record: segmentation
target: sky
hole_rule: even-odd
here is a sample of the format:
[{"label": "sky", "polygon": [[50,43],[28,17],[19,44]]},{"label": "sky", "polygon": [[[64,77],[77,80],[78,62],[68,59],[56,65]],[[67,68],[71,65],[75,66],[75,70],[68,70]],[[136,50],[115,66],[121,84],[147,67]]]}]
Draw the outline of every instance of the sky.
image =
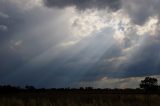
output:
[{"label": "sky", "polygon": [[97,88],[137,88],[141,80],[148,76],[153,76],[160,80],[160,11],[160,0],[0,0],[0,84],[5,85],[9,84],[19,86],[32,85],[36,87],[54,88],[71,87],[84,87],[89,86]]}]

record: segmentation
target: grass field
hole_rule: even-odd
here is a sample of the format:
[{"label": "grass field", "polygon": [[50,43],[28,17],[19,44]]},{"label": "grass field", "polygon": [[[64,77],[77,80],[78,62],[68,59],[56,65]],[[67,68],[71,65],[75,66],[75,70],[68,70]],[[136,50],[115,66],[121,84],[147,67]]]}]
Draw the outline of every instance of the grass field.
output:
[{"label": "grass field", "polygon": [[15,93],[1,94],[0,97],[0,106],[160,106],[160,96],[157,94],[152,94],[148,95],[144,94],[115,94],[97,93],[79,92],[49,92],[42,92],[44,93],[36,92],[26,92],[22,93]]}]

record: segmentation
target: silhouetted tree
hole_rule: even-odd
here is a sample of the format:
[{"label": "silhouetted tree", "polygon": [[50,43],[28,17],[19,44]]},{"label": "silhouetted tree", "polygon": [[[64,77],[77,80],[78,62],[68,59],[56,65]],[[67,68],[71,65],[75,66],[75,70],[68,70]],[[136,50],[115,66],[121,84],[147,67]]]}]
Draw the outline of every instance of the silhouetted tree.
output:
[{"label": "silhouetted tree", "polygon": [[140,88],[142,88],[146,91],[153,91],[157,89],[158,89],[158,80],[155,78],[150,77],[146,77],[145,79],[141,81],[140,86]]}]

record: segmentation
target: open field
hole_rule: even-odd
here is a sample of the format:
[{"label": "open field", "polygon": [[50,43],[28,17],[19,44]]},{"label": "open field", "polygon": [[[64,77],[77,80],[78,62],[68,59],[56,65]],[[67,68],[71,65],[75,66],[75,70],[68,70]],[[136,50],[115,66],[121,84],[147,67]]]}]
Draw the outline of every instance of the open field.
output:
[{"label": "open field", "polygon": [[0,96],[0,106],[160,106],[160,95],[156,94],[139,94],[123,93],[115,93],[89,92],[85,91],[77,92],[79,91],[74,92],[70,91],[54,91],[52,92],[25,92],[2,94]]}]

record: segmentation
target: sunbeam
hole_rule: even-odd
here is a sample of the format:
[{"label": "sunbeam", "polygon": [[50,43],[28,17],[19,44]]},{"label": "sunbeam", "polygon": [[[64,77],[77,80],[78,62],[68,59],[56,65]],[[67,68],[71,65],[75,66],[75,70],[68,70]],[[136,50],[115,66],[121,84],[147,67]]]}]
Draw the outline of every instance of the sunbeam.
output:
[{"label": "sunbeam", "polygon": [[[110,83],[118,82],[117,79],[132,79],[152,75],[159,76],[159,67],[160,63],[159,54],[160,50],[159,23],[160,16],[159,9],[160,0],[127,0],[87,0],[89,1],[82,0],[81,2],[72,0],[16,0],[1,0],[0,3],[0,83],[5,84],[26,85],[30,84],[39,87],[67,87],[69,86],[76,87],[80,85],[90,83],[104,87],[101,81],[107,84],[110,79],[116,80]],[[127,80],[123,80],[126,81],[121,85],[116,85],[122,88],[122,85],[129,86]]]}]

